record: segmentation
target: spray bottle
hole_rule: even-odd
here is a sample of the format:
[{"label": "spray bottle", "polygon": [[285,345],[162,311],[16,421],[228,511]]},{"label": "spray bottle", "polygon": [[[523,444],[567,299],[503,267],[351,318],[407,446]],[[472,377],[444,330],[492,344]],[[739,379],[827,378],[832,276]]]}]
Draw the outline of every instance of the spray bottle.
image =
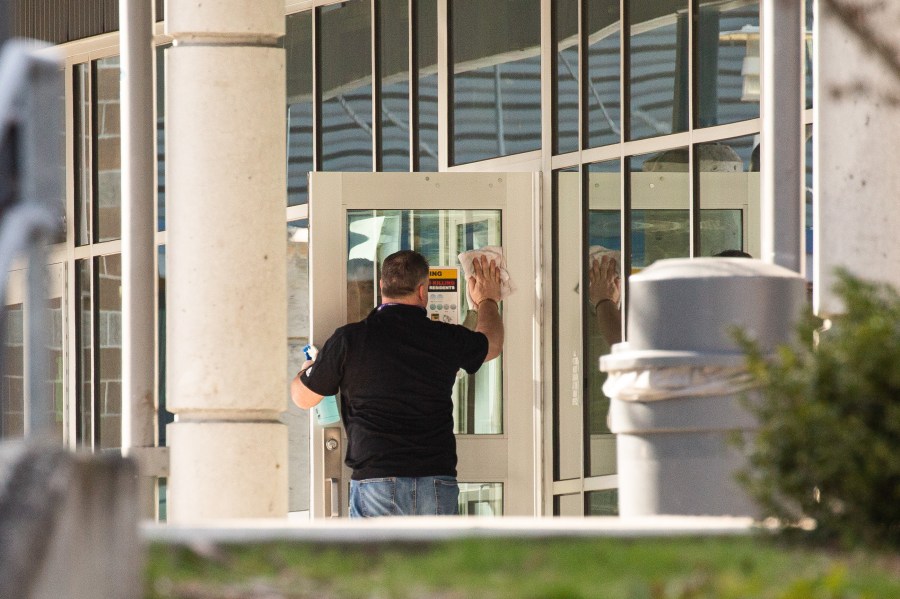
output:
[{"label": "spray bottle", "polygon": [[[330,395],[325,397],[313,408],[318,424],[322,426],[333,424],[340,421],[340,413],[335,395]],[[307,360],[315,360],[319,351],[313,344],[308,344],[303,349],[305,355]],[[310,372],[313,367],[311,365]]]}]

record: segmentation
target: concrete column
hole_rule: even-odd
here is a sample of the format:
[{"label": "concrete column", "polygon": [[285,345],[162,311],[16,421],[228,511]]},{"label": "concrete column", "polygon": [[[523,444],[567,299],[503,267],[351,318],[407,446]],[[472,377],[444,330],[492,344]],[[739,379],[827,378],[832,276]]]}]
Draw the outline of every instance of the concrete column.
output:
[{"label": "concrete column", "polygon": [[900,191],[900,147],[897,142],[900,137],[900,41],[896,35],[900,21],[900,3],[875,0],[820,0],[816,17],[816,83],[814,132],[815,214],[815,306],[817,313],[834,313],[844,310],[831,292],[835,267],[842,266],[861,277],[888,282],[900,288],[900,212],[897,208]]},{"label": "concrete column", "polygon": [[803,39],[802,0],[763,0],[761,7],[762,27],[762,90],[761,107],[762,129],[761,162],[761,243],[762,259],[799,273],[803,273],[803,218],[804,202],[802,168],[803,144],[802,125],[802,49]]},{"label": "concrete column", "polygon": [[167,139],[168,231],[167,396],[169,408],[178,417],[168,430],[171,450],[168,516],[173,523],[225,518],[282,517],[287,513],[287,431],[278,416],[285,409],[286,317],[285,226],[285,88],[284,55],[276,42],[284,33],[283,1],[220,0],[200,3],[166,2],[167,31],[175,43],[167,52]]}]

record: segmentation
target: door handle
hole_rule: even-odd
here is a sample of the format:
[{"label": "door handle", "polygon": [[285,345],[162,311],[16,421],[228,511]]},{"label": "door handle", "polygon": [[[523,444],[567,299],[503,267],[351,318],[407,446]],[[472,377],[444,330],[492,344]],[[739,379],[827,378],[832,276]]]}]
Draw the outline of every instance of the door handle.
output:
[{"label": "door handle", "polygon": [[341,429],[337,427],[329,427],[324,429],[324,467],[323,471],[325,483],[323,509],[325,518],[337,518],[341,516],[341,488],[342,474],[340,433]]},{"label": "door handle", "polygon": [[327,495],[325,504],[328,508],[327,518],[336,518],[340,517],[340,492],[339,479],[331,478],[325,479],[326,487],[326,491]]}]

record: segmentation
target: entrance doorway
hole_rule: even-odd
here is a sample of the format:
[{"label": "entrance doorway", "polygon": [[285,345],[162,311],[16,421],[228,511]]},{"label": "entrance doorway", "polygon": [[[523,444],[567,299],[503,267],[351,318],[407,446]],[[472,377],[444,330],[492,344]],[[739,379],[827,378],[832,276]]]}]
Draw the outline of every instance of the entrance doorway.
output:
[{"label": "entrance doorway", "polygon": [[[465,282],[457,257],[460,252],[491,246],[502,246],[516,291],[503,302],[502,314],[507,336],[502,357],[485,365],[474,375],[460,375],[453,392],[461,513],[471,515],[541,515],[541,351],[540,306],[535,281],[539,281],[540,175],[530,173],[311,173],[309,209],[310,337],[320,347],[338,326],[361,319],[378,304],[379,265],[386,256],[401,249],[413,249],[425,255],[434,270],[439,267],[458,268],[458,298],[436,307],[443,317],[472,322],[465,298]],[[311,514],[313,518],[346,516],[350,472],[343,464],[345,440],[340,426],[321,427],[312,422],[310,434]]]}]

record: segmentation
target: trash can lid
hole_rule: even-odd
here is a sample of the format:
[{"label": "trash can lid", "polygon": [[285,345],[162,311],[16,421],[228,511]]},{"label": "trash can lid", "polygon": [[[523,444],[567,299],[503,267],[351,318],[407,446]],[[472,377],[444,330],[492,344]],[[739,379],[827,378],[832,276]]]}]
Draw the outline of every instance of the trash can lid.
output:
[{"label": "trash can lid", "polygon": [[738,258],[706,257],[702,258],[676,258],[659,260],[631,277],[631,281],[645,281],[679,279],[700,279],[724,277],[732,278],[738,277],[788,278],[795,279],[800,277],[797,273],[783,267],[756,259]]}]

